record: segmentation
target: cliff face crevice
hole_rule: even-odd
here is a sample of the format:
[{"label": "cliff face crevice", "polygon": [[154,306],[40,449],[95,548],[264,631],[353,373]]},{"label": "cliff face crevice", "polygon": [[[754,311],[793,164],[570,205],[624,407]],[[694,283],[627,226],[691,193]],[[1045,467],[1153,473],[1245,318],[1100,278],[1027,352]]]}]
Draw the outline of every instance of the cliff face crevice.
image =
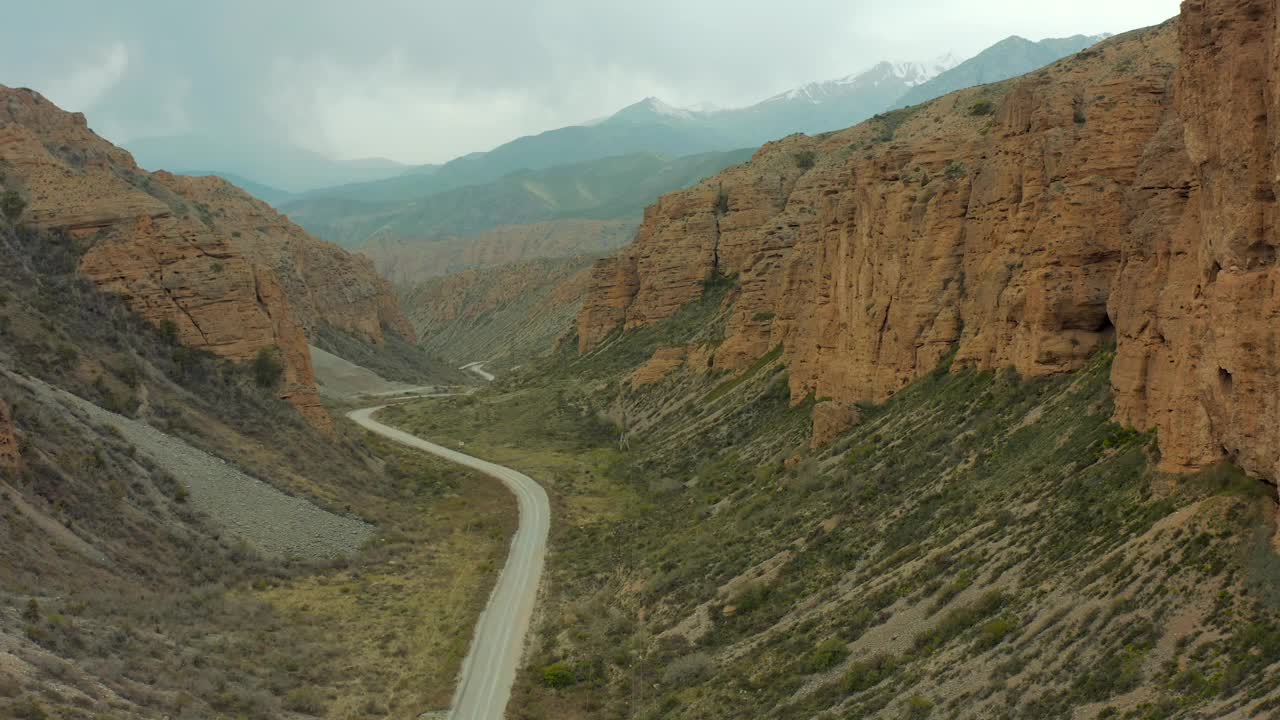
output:
[{"label": "cliff face crevice", "polygon": [[[715,219],[720,220],[720,272],[737,276],[740,289],[714,366],[736,372],[781,343],[795,400],[813,394],[839,402],[882,401],[954,354],[956,367],[1012,368],[1029,379],[1078,369],[1093,352],[1115,340],[1113,377],[1118,421],[1159,432],[1164,468],[1190,470],[1228,457],[1260,477],[1280,478],[1280,408],[1275,217],[1276,154],[1280,148],[1280,55],[1275,4],[1238,0],[1186,1],[1180,20],[1118,37],[1018,80],[967,90],[820,138],[792,137],[763,147],[751,162],[651,206],[633,244],[596,265],[578,325],[580,351],[591,351],[613,331],[662,320],[700,293],[715,266]],[[727,212],[715,216],[720,191],[729,197]],[[800,169],[807,152],[817,155],[812,169]]]}]

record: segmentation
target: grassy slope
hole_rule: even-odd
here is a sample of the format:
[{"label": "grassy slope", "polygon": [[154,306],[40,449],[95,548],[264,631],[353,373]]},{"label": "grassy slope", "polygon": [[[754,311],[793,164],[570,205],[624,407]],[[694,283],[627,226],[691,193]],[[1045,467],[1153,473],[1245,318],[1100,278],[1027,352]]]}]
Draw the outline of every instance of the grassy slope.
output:
[{"label": "grassy slope", "polygon": [[692,184],[723,169],[751,158],[750,149],[670,159],[652,154],[626,155],[539,170],[516,172],[496,180],[437,192],[425,192],[411,199],[382,202],[355,201],[341,196],[304,199],[284,206],[290,218],[314,234],[350,247],[359,245],[376,233],[390,232],[399,237],[428,241],[484,232],[500,226],[526,224],[565,218],[609,219],[639,217],[645,207],[663,194]]},{"label": "grassy slope", "polygon": [[551,352],[558,339],[572,323],[581,306],[593,257],[577,256],[564,258],[540,259],[466,272],[422,282],[403,295],[406,313],[420,335],[422,349],[459,365],[485,359],[491,371],[500,372]]},{"label": "grassy slope", "polygon": [[[530,665],[513,705],[523,718],[1134,717],[1266,716],[1280,708],[1276,689],[1280,652],[1280,562],[1269,546],[1275,516],[1271,490],[1226,466],[1191,477],[1166,478],[1150,470],[1155,440],[1110,424],[1109,353],[1073,375],[1025,383],[1010,375],[943,370],[918,382],[881,407],[864,408],[864,423],[823,451],[807,450],[808,403],[788,408],[783,367],[767,362],[742,380],[683,371],[643,391],[632,390],[620,379],[660,345],[716,341],[719,302],[714,294],[664,324],[619,337],[585,359],[570,355],[504,383],[483,397],[398,408],[389,419],[429,437],[466,438],[471,451],[521,468],[547,484],[558,504],[548,595]],[[626,421],[630,449],[617,450],[618,430],[600,426],[602,415]]]},{"label": "grassy slope", "polygon": [[447,704],[463,650],[516,520],[501,486],[447,464],[398,451],[341,426],[339,438],[317,437],[286,404],[255,384],[249,369],[177,347],[73,275],[75,246],[58,236],[16,235],[0,224],[0,248],[9,262],[0,273],[0,368],[41,379],[177,435],[278,486],[338,512],[352,512],[378,524],[378,542],[347,561],[320,565],[260,557],[222,533],[214,520],[190,511],[179,480],[152,466],[119,436],[67,414],[0,373],[0,396],[12,406],[26,467],[15,473],[0,471],[0,654],[0,717],[123,718],[280,717],[291,711],[332,718],[375,717],[412,718]]}]

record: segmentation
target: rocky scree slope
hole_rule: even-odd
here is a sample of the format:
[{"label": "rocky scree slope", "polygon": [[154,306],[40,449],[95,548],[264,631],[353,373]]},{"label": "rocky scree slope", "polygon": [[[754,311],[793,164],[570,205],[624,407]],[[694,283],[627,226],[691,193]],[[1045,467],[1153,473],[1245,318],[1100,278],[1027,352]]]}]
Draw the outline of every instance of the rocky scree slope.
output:
[{"label": "rocky scree slope", "polygon": [[955,352],[955,368],[1013,368],[1025,378],[1043,377],[1078,369],[1097,348],[1114,338],[1117,354],[1111,373],[1117,421],[1160,434],[1161,468],[1186,471],[1230,459],[1254,475],[1280,479],[1280,448],[1273,431],[1280,413],[1276,343],[1277,293],[1275,200],[1280,54],[1275,5],[1244,0],[1186,1],[1180,20],[1117,37],[1024,78],[958,93],[819,138],[794,137],[763,147],[751,161],[650,206],[634,243],[596,266],[576,331],[581,352],[606,345],[617,330],[639,328],[671,316],[718,277],[735,279],[732,309],[711,366],[738,373],[780,347],[793,401],[812,395],[842,403],[883,401]]},{"label": "rocky scree slope", "polygon": [[[0,717],[281,717],[319,687],[325,697],[351,681],[351,661],[332,632],[313,632],[314,619],[279,612],[256,596],[259,588],[325,573],[326,567],[260,554],[253,545],[301,557],[354,549],[369,531],[352,513],[405,505],[407,482],[422,488],[438,480],[432,473],[404,473],[388,465],[341,425],[332,436],[320,433],[258,381],[251,367],[190,346],[135,313],[131,299],[101,289],[79,272],[86,247],[64,232],[19,228],[0,217],[0,222],[0,418],[0,641]],[[284,657],[312,659],[293,669],[233,649],[261,641]],[[247,476],[269,481],[275,490],[254,482],[254,506],[245,506]],[[342,656],[342,669],[327,669],[325,658]],[[348,685],[341,697],[360,693]],[[403,666],[404,655],[388,661]]]}]

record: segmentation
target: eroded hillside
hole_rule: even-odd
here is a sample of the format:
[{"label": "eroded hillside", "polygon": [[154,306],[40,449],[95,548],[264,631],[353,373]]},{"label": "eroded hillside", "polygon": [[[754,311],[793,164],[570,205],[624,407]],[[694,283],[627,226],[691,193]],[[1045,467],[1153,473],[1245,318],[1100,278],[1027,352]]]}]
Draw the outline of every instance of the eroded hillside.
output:
[{"label": "eroded hillside", "polygon": [[716,277],[730,276],[738,283],[723,342],[715,348],[713,367],[737,373],[780,346],[794,401],[811,394],[846,404],[886,399],[956,352],[956,366],[984,370],[1012,367],[1025,377],[1045,377],[1078,369],[1114,335],[1118,352],[1111,372],[1118,421],[1160,433],[1161,468],[1189,470],[1230,459],[1256,475],[1276,480],[1280,445],[1273,439],[1277,409],[1275,313],[1274,140],[1280,119],[1277,108],[1276,8],[1247,0],[1187,1],[1179,21],[1117,37],[1024,78],[958,93],[819,138],[794,137],[765,146],[750,163],[664,198],[650,209],[633,245],[598,265],[577,328],[582,351],[601,347],[618,328],[634,329],[671,316]]},{"label": "eroded hillside", "polygon": [[269,207],[219,179],[143,172],[128,154],[95,135],[81,114],[64,112],[32,90],[0,88],[0,187],[18,202],[12,220],[42,230],[68,233],[83,251],[79,271],[103,288],[125,297],[132,310],[192,348],[205,349],[236,361],[250,361],[263,352],[277,353],[286,374],[282,392],[317,427],[330,424],[317,398],[307,347],[308,338],[322,344],[329,327],[363,344],[380,347],[389,333],[413,340],[413,329],[401,313],[389,285],[374,272],[371,262],[311,237]]}]

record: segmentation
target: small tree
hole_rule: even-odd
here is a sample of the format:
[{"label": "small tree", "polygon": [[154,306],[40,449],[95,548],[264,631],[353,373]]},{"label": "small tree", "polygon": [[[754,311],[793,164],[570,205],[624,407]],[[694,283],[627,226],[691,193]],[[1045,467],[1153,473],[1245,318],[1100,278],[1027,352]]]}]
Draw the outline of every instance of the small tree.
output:
[{"label": "small tree", "polygon": [[992,102],[988,100],[982,100],[973,104],[970,109],[970,114],[974,116],[983,116],[991,114],[995,110]]},{"label": "small tree", "polygon": [[809,672],[816,673],[825,671],[834,667],[844,660],[849,654],[848,646],[837,638],[830,638],[817,646],[809,660],[808,666]]},{"label": "small tree", "polygon": [[11,190],[0,194],[0,210],[10,222],[16,221],[22,214],[26,207],[26,203],[17,192]]},{"label": "small tree", "polygon": [[814,151],[810,150],[804,150],[794,154],[793,158],[797,166],[803,170],[808,170],[815,166],[816,160],[816,155]]},{"label": "small tree", "polygon": [[558,662],[545,666],[541,671],[541,681],[544,686],[555,689],[560,689],[568,687],[576,683],[576,677],[573,671],[566,662]]},{"label": "small tree", "polygon": [[715,209],[717,214],[722,216],[728,213],[729,209],[729,200],[727,192],[721,187],[717,196]]},{"label": "small tree", "polygon": [[262,348],[256,355],[252,365],[253,375],[258,386],[264,388],[273,388],[278,385],[283,374],[283,367],[278,359],[275,348]]}]

